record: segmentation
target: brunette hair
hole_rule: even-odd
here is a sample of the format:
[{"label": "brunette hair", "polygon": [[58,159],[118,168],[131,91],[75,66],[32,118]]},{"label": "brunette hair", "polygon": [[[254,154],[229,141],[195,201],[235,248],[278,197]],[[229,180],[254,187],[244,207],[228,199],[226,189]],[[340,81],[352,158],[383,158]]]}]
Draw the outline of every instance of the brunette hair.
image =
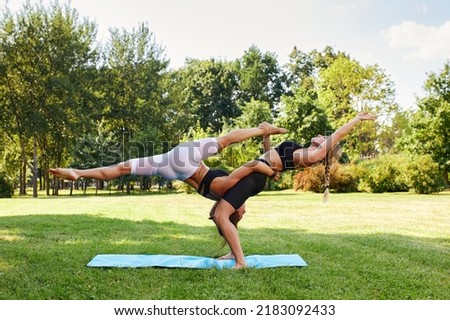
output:
[{"label": "brunette hair", "polygon": [[327,152],[327,153],[324,160],[325,171],[324,169],[324,176],[325,184],[324,182],[325,190],[323,196],[323,201],[325,204],[328,200],[329,196],[330,178],[331,178],[330,173],[331,166],[334,160],[338,162],[342,154],[342,151],[339,142],[334,148]]}]

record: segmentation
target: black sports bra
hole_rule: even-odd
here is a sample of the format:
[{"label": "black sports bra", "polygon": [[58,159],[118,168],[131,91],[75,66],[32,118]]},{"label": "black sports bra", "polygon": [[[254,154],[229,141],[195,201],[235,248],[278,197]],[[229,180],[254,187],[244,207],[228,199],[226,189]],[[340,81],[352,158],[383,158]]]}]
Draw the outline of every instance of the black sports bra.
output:
[{"label": "black sports bra", "polygon": [[223,170],[217,169],[212,170],[210,169],[206,174],[200,183],[198,189],[198,193],[207,198],[213,200],[221,200],[216,197],[210,193],[210,186],[212,182],[215,178],[224,176],[228,176],[227,172]]},{"label": "black sports bra", "polygon": [[282,171],[285,171],[291,169],[295,169],[294,161],[293,156],[294,151],[303,148],[303,146],[298,144],[294,141],[292,141],[288,140],[281,143],[281,144],[274,148],[276,150],[280,157],[282,162],[283,167]]}]

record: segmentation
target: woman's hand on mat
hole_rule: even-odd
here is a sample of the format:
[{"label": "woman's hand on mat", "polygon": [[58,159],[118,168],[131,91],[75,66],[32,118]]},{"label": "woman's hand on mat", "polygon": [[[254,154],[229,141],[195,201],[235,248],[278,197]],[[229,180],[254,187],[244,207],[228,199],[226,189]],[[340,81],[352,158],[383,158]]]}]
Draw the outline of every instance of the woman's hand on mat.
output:
[{"label": "woman's hand on mat", "polygon": [[234,270],[246,269],[247,267],[247,265],[245,264],[239,264],[237,262],[234,268]]},{"label": "woman's hand on mat", "polygon": [[[235,257],[232,252],[228,254],[223,256],[217,259],[220,260],[230,260],[234,259],[235,261]],[[233,269],[238,270],[247,268],[247,266],[245,262],[243,263],[239,263],[237,261]]]},{"label": "woman's hand on mat", "polygon": [[234,253],[230,253],[228,254],[218,258],[218,260],[228,260],[235,259],[234,255],[232,254]]}]

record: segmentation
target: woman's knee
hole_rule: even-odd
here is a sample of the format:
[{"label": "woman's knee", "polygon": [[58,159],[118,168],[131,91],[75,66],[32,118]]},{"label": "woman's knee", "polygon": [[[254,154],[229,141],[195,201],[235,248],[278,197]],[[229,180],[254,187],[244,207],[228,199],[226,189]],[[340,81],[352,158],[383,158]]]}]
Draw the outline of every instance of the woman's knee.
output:
[{"label": "woman's knee", "polygon": [[225,135],[216,138],[217,142],[219,145],[219,151],[220,151],[225,148],[233,142],[229,136],[230,135]]},{"label": "woman's knee", "polygon": [[129,160],[122,162],[118,164],[117,163],[117,168],[120,174],[123,175],[127,175],[131,173],[131,161],[127,161]]}]

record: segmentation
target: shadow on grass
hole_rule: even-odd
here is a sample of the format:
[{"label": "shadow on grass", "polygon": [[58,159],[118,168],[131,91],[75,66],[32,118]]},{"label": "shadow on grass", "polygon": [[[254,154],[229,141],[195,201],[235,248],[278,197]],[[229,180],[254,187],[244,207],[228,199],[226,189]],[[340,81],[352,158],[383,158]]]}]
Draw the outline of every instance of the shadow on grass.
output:
[{"label": "shadow on grass", "polygon": [[216,235],[215,226],[201,227],[170,222],[134,221],[84,215],[33,215],[33,216],[0,217],[0,299],[195,299],[276,299],[450,299],[450,282],[449,239],[435,239],[403,236],[391,234],[311,234],[302,230],[267,228],[241,230],[241,238],[245,254],[299,254],[310,266],[303,268],[250,269],[238,271],[147,268],[139,269],[98,269],[84,267],[97,254],[115,253],[134,254],[175,254],[206,256],[216,256],[227,252],[218,248],[222,240]]}]

